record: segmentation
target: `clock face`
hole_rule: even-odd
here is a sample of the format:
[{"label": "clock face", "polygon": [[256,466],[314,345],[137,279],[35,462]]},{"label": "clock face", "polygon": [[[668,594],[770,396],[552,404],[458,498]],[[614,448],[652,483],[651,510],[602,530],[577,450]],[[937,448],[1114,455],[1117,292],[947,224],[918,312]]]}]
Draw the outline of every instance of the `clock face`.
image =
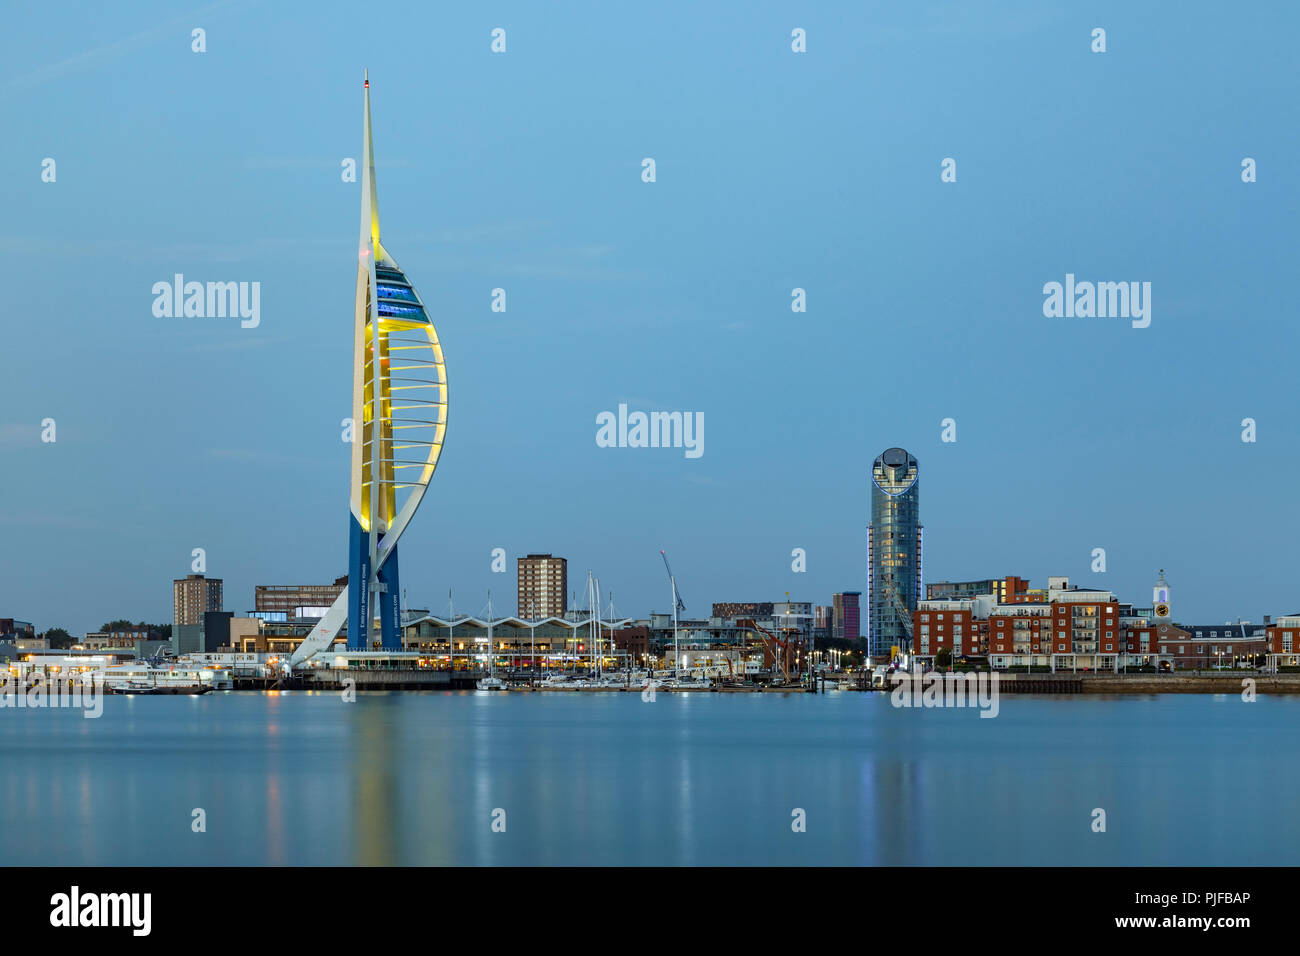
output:
[{"label": "clock face", "polygon": [[1169,616],[1169,605],[1161,603],[1156,605],[1154,609],[1155,615],[1162,618]]}]

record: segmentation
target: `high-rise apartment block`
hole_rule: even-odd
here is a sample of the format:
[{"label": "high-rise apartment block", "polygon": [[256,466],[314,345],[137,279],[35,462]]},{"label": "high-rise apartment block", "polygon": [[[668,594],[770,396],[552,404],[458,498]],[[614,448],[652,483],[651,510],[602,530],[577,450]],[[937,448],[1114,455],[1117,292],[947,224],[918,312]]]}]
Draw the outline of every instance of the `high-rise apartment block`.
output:
[{"label": "high-rise apartment block", "polygon": [[566,612],[567,574],[567,559],[546,554],[530,554],[517,560],[517,613],[520,618],[563,617]]},{"label": "high-rise apartment block", "polygon": [[186,578],[174,580],[174,626],[202,624],[204,613],[210,611],[221,611],[223,607],[223,579],[208,579],[202,574],[190,574]]},{"label": "high-rise apartment block", "polygon": [[830,636],[841,639],[856,640],[861,636],[860,608],[859,604],[861,592],[844,592],[833,594],[833,615]]},{"label": "high-rise apartment block", "polygon": [[919,519],[918,461],[904,449],[895,447],[886,450],[874,461],[871,473],[871,517],[867,539],[868,567],[869,648],[873,658],[889,658],[893,648],[906,649],[912,646],[913,614],[921,600],[923,532]]}]

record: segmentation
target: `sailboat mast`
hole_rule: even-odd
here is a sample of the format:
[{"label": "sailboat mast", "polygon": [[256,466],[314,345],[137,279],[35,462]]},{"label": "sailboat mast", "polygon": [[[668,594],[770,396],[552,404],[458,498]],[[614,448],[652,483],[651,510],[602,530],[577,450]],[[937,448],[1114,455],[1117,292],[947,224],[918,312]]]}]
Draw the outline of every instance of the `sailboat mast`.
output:
[{"label": "sailboat mast", "polygon": [[594,648],[594,586],[592,572],[589,570],[588,581],[589,642]]},{"label": "sailboat mast", "polygon": [[596,641],[594,645],[593,650],[595,657],[595,668],[597,677],[600,678],[602,661],[601,650],[601,644],[603,640],[603,630],[602,626],[599,593],[599,579],[596,578],[594,584],[596,615]]}]

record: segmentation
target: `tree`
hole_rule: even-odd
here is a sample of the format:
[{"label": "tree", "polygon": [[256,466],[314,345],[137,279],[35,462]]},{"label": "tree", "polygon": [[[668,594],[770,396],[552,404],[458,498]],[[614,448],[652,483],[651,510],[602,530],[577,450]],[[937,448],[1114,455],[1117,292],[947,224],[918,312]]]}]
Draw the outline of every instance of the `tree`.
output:
[{"label": "tree", "polygon": [[936,667],[942,669],[948,668],[952,662],[952,655],[951,650],[947,647],[941,647],[936,656]]},{"label": "tree", "polygon": [[65,629],[59,628],[51,628],[37,636],[48,639],[51,648],[64,649],[70,648],[76,641]]}]

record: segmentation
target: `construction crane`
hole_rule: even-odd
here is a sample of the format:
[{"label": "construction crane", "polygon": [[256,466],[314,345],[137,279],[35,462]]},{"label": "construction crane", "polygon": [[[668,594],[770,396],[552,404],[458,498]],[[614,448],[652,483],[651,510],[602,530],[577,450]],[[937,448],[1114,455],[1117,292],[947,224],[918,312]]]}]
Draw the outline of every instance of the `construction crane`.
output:
[{"label": "construction crane", "polygon": [[784,683],[790,680],[789,671],[791,660],[793,656],[793,642],[785,641],[758,625],[754,619],[740,619],[736,622],[738,627],[756,632],[762,640],[764,645],[764,667],[775,667],[780,671]]},{"label": "construction crane", "polygon": [[675,583],[675,579],[664,550],[661,549],[661,556],[670,579],[673,607],[674,654],[673,667],[673,673],[676,678],[680,661],[680,657],[678,649],[678,612],[685,609],[684,603],[681,599]]}]

